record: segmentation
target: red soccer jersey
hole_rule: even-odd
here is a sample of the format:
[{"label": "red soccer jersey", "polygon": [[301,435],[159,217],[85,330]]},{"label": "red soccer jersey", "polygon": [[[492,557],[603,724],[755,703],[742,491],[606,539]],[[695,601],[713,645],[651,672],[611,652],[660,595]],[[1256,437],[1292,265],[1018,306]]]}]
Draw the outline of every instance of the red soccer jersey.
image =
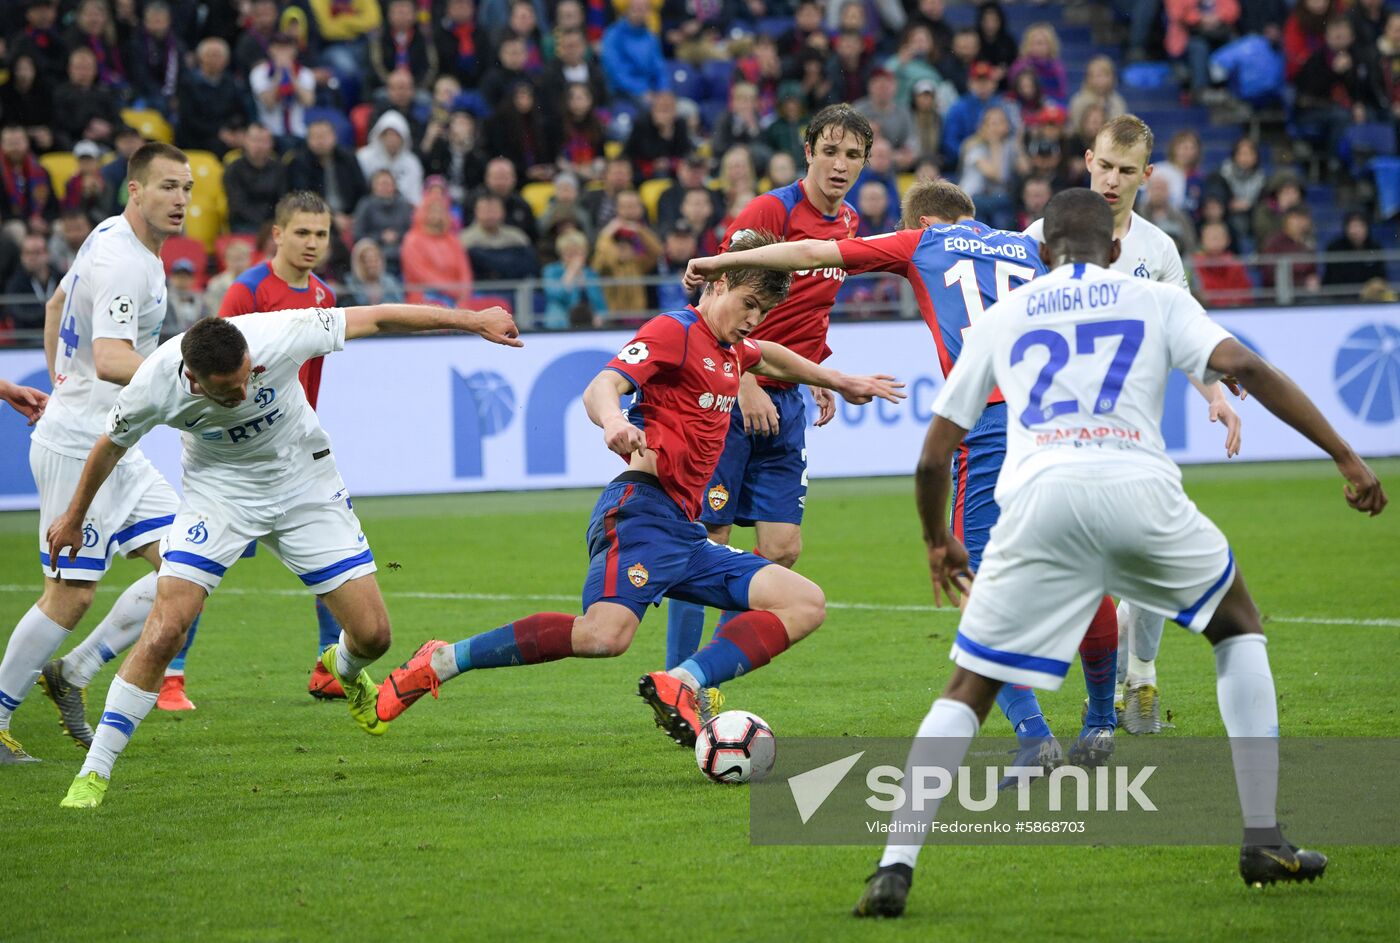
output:
[{"label": "red soccer jersey", "polygon": [[723,451],[742,374],[761,360],[760,348],[748,339],[737,345],[719,343],[695,307],[664,314],[649,320],[607,366],[625,376],[637,390],[636,401],[627,413],[630,421],[645,432],[648,450],[654,451],[661,487],[693,521],[703,509],[702,496]]},{"label": "red soccer jersey", "polygon": [[[822,362],[832,353],[826,342],[830,311],[847,273],[838,268],[794,272],[790,291],[786,300],[770,312],[751,337],[778,343],[814,362]],[[766,230],[788,241],[807,239],[835,240],[854,236],[860,217],[851,205],[844,202],[835,216],[825,217],[806,196],[803,180],[755,197],[741,212],[726,236],[722,248],[726,250],[735,232],[747,229]],[[791,387],[789,383],[761,378],[760,384],[781,387]]]},{"label": "red soccer jersey", "polygon": [[[223,299],[217,316],[226,318],[250,313],[334,306],[336,298],[332,289],[314,273],[310,275],[308,287],[304,289],[294,289],[272,271],[270,263],[265,262],[248,269],[233,283]],[[309,403],[315,410],[320,385],[323,357],[316,357],[303,364],[299,377]]]}]

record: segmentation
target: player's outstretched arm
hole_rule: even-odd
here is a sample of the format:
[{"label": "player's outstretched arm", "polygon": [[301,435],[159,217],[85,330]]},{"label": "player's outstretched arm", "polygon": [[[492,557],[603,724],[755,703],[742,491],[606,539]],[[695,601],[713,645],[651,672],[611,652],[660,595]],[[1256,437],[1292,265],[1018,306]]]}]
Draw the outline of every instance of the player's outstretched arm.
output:
[{"label": "player's outstretched arm", "polygon": [[0,401],[6,402],[27,419],[30,426],[34,425],[42,415],[49,396],[37,389],[14,384],[4,379],[0,379]]},{"label": "player's outstretched arm", "polygon": [[75,559],[83,544],[82,525],[90,505],[96,494],[126,452],[127,448],[117,445],[105,434],[99,437],[87,459],[75,493],[67,510],[50,525],[46,535],[51,566],[57,571],[59,564],[59,554],[66,548],[71,548],[69,554],[70,562]]},{"label": "player's outstretched arm", "polygon": [[853,376],[818,365],[776,343],[765,341],[755,341],[762,354],[762,359],[750,369],[754,373],[787,382],[799,383],[831,389],[852,404],[863,405],[878,397],[896,404],[907,396],[902,390],[905,384],[888,375]]},{"label": "player's outstretched arm", "polygon": [[730,271],[747,268],[756,268],[780,271],[803,271],[815,268],[843,267],[843,259],[835,243],[822,240],[809,239],[783,243],[777,243],[743,251],[727,252],[715,256],[693,259],[689,262],[683,281],[687,290],[694,290]]},{"label": "player's outstretched arm", "polygon": [[43,337],[46,364],[49,372],[51,384],[55,381],[55,368],[58,338],[64,306],[66,302],[66,294],[60,286],[46,303]]},{"label": "player's outstretched arm", "polygon": [[627,457],[646,448],[645,433],[628,421],[620,406],[620,397],[635,391],[632,383],[616,370],[606,369],[598,374],[585,390],[583,400],[587,414],[592,422],[602,428],[607,447],[621,456]]},{"label": "player's outstretched arm", "polygon": [[951,461],[953,453],[968,431],[940,415],[935,415],[926,435],[915,475],[915,498],[922,525],[936,604],[941,606],[943,593],[951,604],[958,604],[961,594],[967,592],[972,576],[965,547],[947,530],[948,502],[951,489]]},{"label": "player's outstretched arm", "polygon": [[1236,378],[1272,413],[1287,423],[1325,451],[1334,461],[1346,482],[1345,495],[1349,506],[1373,516],[1380,513],[1387,503],[1387,497],[1375,474],[1331,425],[1316,406],[1292,380],[1233,338],[1227,338],[1216,345],[1207,362],[1210,369]]},{"label": "player's outstretched arm", "polygon": [[499,307],[492,307],[477,311],[443,308],[425,305],[383,304],[346,308],[346,341],[386,333],[413,333],[448,330],[474,333],[494,343],[515,347],[524,347],[519,339],[519,331],[510,313]]}]

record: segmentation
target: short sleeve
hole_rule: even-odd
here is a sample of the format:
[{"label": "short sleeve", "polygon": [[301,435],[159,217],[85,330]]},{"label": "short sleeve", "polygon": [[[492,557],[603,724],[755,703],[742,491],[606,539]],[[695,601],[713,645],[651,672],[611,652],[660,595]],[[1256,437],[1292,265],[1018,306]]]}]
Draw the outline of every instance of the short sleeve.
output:
[{"label": "short sleeve", "polygon": [[1043,242],[1043,235],[1044,223],[1043,218],[1034,221],[1024,230],[1023,235],[1030,237],[1037,243]]},{"label": "short sleeve", "polygon": [[1157,281],[1189,291],[1189,284],[1180,255],[1176,248],[1176,245],[1170,237],[1163,235],[1158,250],[1161,256],[1159,270],[1160,276]]},{"label": "short sleeve", "polygon": [[631,341],[607,364],[607,368],[620,373],[630,381],[636,389],[642,389],[659,374],[679,366],[684,358],[686,342],[686,327],[673,317],[662,315],[648,321]]},{"label": "short sleeve", "polygon": [[148,291],[146,267],[116,258],[108,257],[94,262],[87,276],[90,280],[92,300],[93,339],[104,338],[124,340],[135,346],[139,332],[138,325],[140,308]]},{"label": "short sleeve", "polygon": [[235,281],[225,293],[218,312],[219,318],[228,318],[252,313],[256,310],[253,293],[245,284]]},{"label": "short sleeve", "polygon": [[1233,336],[1223,327],[1209,318],[1199,303],[1186,290],[1171,290],[1163,300],[1163,326],[1172,366],[1207,384],[1218,382],[1222,375],[1209,369],[1207,365],[1211,354],[1221,342]]},{"label": "short sleeve", "polygon": [[720,247],[721,251],[728,251],[730,243],[735,234],[744,230],[763,230],[771,233],[780,238],[784,237],[787,227],[789,212],[778,198],[769,194],[764,194],[751,200],[739,214],[727,233]]},{"label": "short sleeve", "polygon": [[740,363],[740,373],[748,372],[762,360],[762,351],[754,341],[745,337],[736,348]]},{"label": "short sleeve", "polygon": [[162,398],[157,394],[156,386],[162,377],[172,373],[169,359],[153,355],[144,361],[133,376],[129,384],[122,388],[108,416],[105,430],[109,439],[122,448],[130,448],[136,445],[145,434],[162,421]]},{"label": "short sleeve", "polygon": [[979,329],[967,332],[963,347],[943,388],[935,400],[932,411],[968,431],[975,426],[986,406],[988,398],[996,387],[994,364],[994,344],[993,337],[996,333],[993,308],[979,323]]},{"label": "short sleeve", "polygon": [[841,254],[844,269],[851,274],[876,271],[904,274],[910,266],[913,254],[924,234],[924,230],[901,230],[895,232],[865,237],[837,240],[837,247]]},{"label": "short sleeve", "polygon": [[304,363],[310,359],[344,349],[346,326],[345,312],[343,308],[313,308],[282,312],[277,312],[272,315],[285,325],[285,340],[281,346],[284,352],[297,363]]}]

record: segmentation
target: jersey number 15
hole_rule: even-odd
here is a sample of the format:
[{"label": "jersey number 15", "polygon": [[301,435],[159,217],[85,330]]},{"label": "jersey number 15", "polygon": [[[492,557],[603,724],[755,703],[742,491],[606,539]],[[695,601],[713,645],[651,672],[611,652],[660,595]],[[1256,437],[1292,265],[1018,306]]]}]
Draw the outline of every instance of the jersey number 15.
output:
[{"label": "jersey number 15", "polygon": [[[985,313],[982,292],[977,279],[976,261],[972,259],[963,259],[945,270],[945,288],[957,284],[962,295],[970,326]],[[1013,287],[1010,281],[1014,278],[1023,283],[1032,280],[1036,274],[1033,268],[1015,264],[999,259],[995,264],[996,299],[1000,300],[1010,293]],[[964,336],[968,327],[963,329]]]}]

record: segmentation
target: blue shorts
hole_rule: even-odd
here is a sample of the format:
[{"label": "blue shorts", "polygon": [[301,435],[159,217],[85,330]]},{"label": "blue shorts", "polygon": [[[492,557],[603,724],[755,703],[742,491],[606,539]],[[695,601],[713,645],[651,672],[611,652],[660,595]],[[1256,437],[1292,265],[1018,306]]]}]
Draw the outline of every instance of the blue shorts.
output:
[{"label": "blue shorts", "polygon": [[602,493],[594,509],[587,533],[590,562],[582,599],[585,612],[594,602],[603,601],[626,606],[641,620],[649,604],[658,606],[663,596],[726,611],[747,611],[750,582],[754,574],[771,563],[763,558],[710,541],[702,524],[688,520],[675,501],[664,492],[655,477],[641,472],[627,472],[615,479]]},{"label": "blue shorts", "polygon": [[969,432],[955,454],[952,467],[953,487],[951,505],[951,530],[968,550],[970,567],[975,572],[978,568],[991,530],[998,520],[999,510],[994,498],[995,487],[1005,457],[1006,445],[1006,407],[1003,402],[987,406],[979,421]]},{"label": "blue shorts", "polygon": [[800,524],[804,513],[807,488],[807,459],[805,443],[806,414],[804,393],[799,386],[785,389],[765,388],[778,411],[780,432],[773,436],[753,436],[745,434],[743,417],[737,404],[731,415],[731,423],[722,456],[704,495],[705,503],[700,519],[703,524],[712,527],[734,524],[751,527],[757,521]]}]

